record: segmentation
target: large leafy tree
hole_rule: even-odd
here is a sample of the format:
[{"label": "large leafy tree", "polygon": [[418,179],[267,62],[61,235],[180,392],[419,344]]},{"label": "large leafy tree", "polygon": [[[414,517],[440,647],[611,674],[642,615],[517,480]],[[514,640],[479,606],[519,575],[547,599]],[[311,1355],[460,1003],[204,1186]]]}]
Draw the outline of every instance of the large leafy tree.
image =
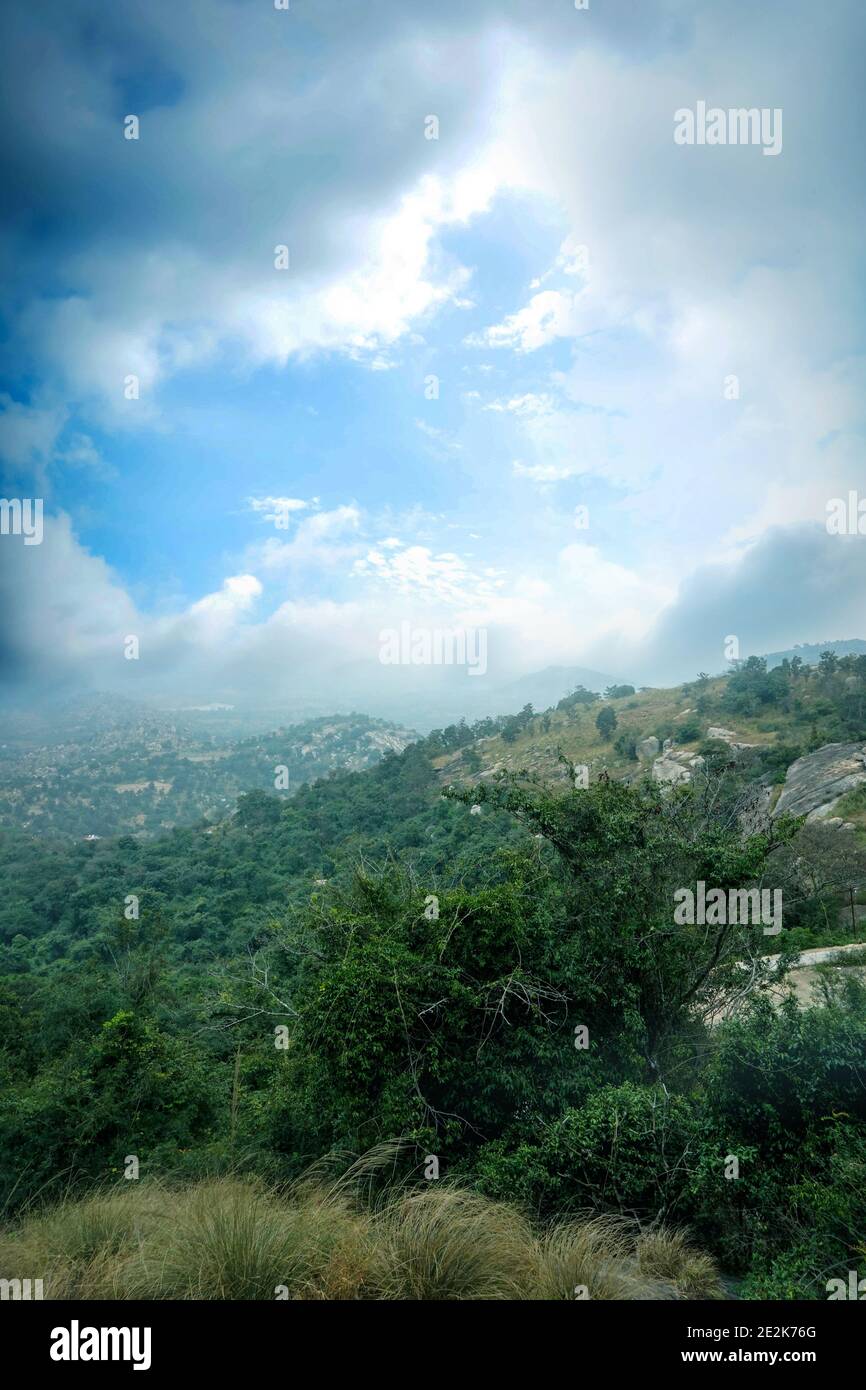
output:
[{"label": "large leafy tree", "polygon": [[700,880],[725,889],[758,881],[776,842],[763,835],[744,840],[739,827],[715,825],[697,794],[665,797],[654,787],[636,789],[604,779],[585,789],[554,793],[530,782],[510,778],[451,796],[508,811],[524,827],[524,848],[500,856],[499,881],[477,891],[429,895],[394,871],[358,878],[354,893],[317,911],[283,943],[306,960],[294,998],[293,1076],[316,1112],[328,1111],[331,1142],[363,1143],[399,1133],[461,1145],[536,1129],[610,1079],[669,1080],[690,1055],[687,1040],[722,1003],[761,975],[766,939],[756,926],[676,927],[673,920],[675,888]]},{"label": "large leafy tree", "polygon": [[726,891],[773,880],[773,852],[792,837],[797,823],[782,817],[763,833],[745,836],[738,821],[716,816],[712,792],[686,788],[672,794],[651,783],[632,787],[604,776],[588,788],[581,788],[573,767],[563,759],[575,790],[562,794],[510,777],[471,793],[509,811],[554,848],[570,935],[575,943],[574,990],[614,1028],[627,1024],[639,1036],[650,1071],[660,1076],[667,1046],[688,1030],[692,1019],[712,1019],[729,1000],[768,976],[767,939],[760,926],[728,922],[702,926],[677,926],[674,922],[674,891],[700,882]]}]

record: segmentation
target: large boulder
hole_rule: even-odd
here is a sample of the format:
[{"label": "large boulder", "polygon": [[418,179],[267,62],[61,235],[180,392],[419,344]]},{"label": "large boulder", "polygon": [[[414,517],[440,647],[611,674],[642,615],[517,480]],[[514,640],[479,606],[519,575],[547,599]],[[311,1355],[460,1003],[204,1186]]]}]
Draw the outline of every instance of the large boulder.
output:
[{"label": "large boulder", "polygon": [[736,732],[721,726],[710,726],[707,730],[707,739],[723,742],[729,746],[735,756],[742,750],[754,748],[760,746],[753,743],[742,740]]},{"label": "large boulder", "polygon": [[788,769],[784,785],[773,812],[775,816],[785,813],[800,816],[805,815],[808,821],[821,820],[829,816],[838,799],[847,792],[866,782],[866,743],[838,743],[827,745],[796,760]]},{"label": "large boulder", "polygon": [[711,740],[723,741],[730,744],[736,740],[737,736],[734,731],[725,728],[721,726],[710,726],[707,730],[707,738]]},{"label": "large boulder", "polygon": [[687,783],[691,781],[691,770],[677,759],[669,756],[664,756],[656,759],[652,767],[652,779],[664,785],[672,786],[682,783]]},{"label": "large boulder", "polygon": [[694,771],[703,768],[705,761],[701,756],[687,751],[667,748],[662,755],[654,760],[652,768],[652,779],[667,787],[690,782]]},{"label": "large boulder", "polygon": [[652,759],[658,756],[660,750],[660,746],[658,738],[654,736],[649,736],[636,742],[636,752],[639,759],[643,761]]}]

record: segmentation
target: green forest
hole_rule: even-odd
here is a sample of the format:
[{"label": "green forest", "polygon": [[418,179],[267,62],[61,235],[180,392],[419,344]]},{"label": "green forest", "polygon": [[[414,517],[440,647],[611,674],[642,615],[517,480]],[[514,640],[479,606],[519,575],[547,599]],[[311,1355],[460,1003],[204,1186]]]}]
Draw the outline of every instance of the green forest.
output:
[{"label": "green forest", "polygon": [[[865,889],[861,794],[848,797],[847,849],[787,814],[746,832],[739,813],[756,785],[779,785],[791,761],[832,741],[866,739],[866,658],[830,656],[816,668],[748,662],[727,679],[691,681],[675,698],[689,713],[679,732],[704,752],[701,775],[670,789],[643,774],[628,739],[614,756],[615,731],[595,730],[598,697],[577,697],[547,712],[438,730],[363,771],[335,772],[285,798],[256,788],[239,796],[233,816],[148,838],[125,835],[72,843],[4,829],[0,843],[4,889],[0,914],[0,1190],[8,1239],[63,1200],[143,1201],[150,1183],[180,1195],[199,1184],[249,1182],[272,1194],[291,1192],[317,1162],[387,1152],[388,1182],[400,1181],[404,1201],[508,1204],[542,1234],[566,1220],[620,1222],[633,1241],[685,1240],[718,1270],[719,1289],[742,1298],[825,1299],[828,1279],[845,1278],[866,1256],[866,992],[857,968],[824,970],[805,1004],[781,986],[795,954],[814,945],[858,942],[858,914],[843,915]],[[674,925],[675,889],[701,881],[725,890],[764,886],[785,891],[785,931],[767,938],[755,924]],[[613,759],[581,786],[572,753],[558,749],[556,777],[541,773],[532,752],[573,735],[578,715]],[[738,761],[706,729],[733,719],[765,720],[765,741]],[[623,726],[645,734],[654,696],[623,688],[604,703]],[[526,763],[478,777],[502,731]],[[463,777],[447,781],[447,759],[460,749]],[[382,1167],[371,1164],[364,1182],[382,1186]]]}]

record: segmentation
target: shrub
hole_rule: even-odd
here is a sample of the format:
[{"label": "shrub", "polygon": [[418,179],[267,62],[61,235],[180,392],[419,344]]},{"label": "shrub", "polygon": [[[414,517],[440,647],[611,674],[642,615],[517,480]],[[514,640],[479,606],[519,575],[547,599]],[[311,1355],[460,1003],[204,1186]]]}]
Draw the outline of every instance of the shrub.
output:
[{"label": "shrub", "polygon": [[661,1087],[626,1083],[602,1087],[578,1109],[571,1109],[549,1127],[541,1151],[544,1167],[551,1176],[551,1187],[557,1203],[592,1204],[595,1208],[664,1216],[678,1207],[689,1179],[688,1157],[697,1140],[697,1118],[691,1102],[681,1096],[666,1096]]},{"label": "shrub", "polygon": [[698,720],[688,717],[679,722],[676,728],[675,736],[678,742],[683,744],[697,741],[703,736],[703,726]]},{"label": "shrub", "polygon": [[615,712],[610,706],[604,706],[598,713],[595,721],[596,727],[602,739],[608,740],[612,735],[617,726],[617,717]]},{"label": "shrub", "polygon": [[632,760],[637,760],[637,742],[640,737],[639,731],[631,730],[624,730],[619,734],[614,743],[614,748],[617,753]]}]

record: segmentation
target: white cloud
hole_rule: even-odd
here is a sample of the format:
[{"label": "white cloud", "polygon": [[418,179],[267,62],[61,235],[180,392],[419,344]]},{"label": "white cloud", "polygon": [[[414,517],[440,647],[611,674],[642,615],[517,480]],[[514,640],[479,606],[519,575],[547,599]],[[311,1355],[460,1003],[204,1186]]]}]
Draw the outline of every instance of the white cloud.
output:
[{"label": "white cloud", "polygon": [[561,481],[576,475],[580,470],[578,465],[572,464],[541,464],[527,465],[516,459],[512,465],[512,470],[515,476],[528,478],[532,481],[540,483],[552,483]]},{"label": "white cloud", "polygon": [[6,476],[11,478],[34,474],[43,488],[47,481],[47,469],[58,438],[67,420],[68,410],[63,406],[42,401],[30,404],[17,401],[7,393],[0,393],[0,455]]},{"label": "white cloud", "polygon": [[371,578],[401,594],[416,595],[448,605],[476,604],[488,600],[504,582],[501,578],[479,573],[471,569],[463,558],[452,552],[435,553],[426,546],[412,545],[386,555],[379,549],[371,549],[354,565],[354,572],[358,577]]},{"label": "white cloud", "polygon": [[269,539],[261,545],[251,548],[248,558],[263,570],[273,574],[286,570],[299,569],[317,570],[344,569],[364,549],[359,535],[361,527],[361,512],[356,505],[342,505],[333,509],[321,511],[301,519],[291,540]]},{"label": "white cloud", "polygon": [[484,406],[485,410],[501,413],[507,413],[519,416],[531,416],[551,413],[554,408],[553,398],[547,393],[536,393],[528,392],[521,395],[515,396],[507,400],[495,400]]},{"label": "white cloud", "polygon": [[459,452],[463,446],[446,431],[439,427],[430,424],[422,419],[416,419],[415,424],[417,429],[443,450],[447,452]]},{"label": "white cloud", "polygon": [[268,496],[261,498],[250,497],[247,501],[248,507],[253,511],[261,514],[264,521],[275,524],[279,522],[283,530],[290,515],[298,511],[305,510],[311,505],[315,505],[318,499],[312,499],[312,503],[306,500],[297,498]]},{"label": "white cloud", "polygon": [[469,346],[500,348],[511,348],[520,353],[533,352],[559,338],[578,336],[586,328],[586,320],[581,311],[581,291],[569,292],[558,290],[546,290],[535,294],[524,308],[506,317],[502,323],[490,326],[478,334],[471,335],[465,340]]},{"label": "white cloud", "polygon": [[226,629],[232,625],[244,614],[249,612],[263,591],[261,582],[252,574],[242,574],[226,578],[220,590],[205,596],[191,605],[185,615],[176,620],[165,621],[157,625],[169,630],[174,626],[182,625],[194,640],[210,644],[223,637]]}]

